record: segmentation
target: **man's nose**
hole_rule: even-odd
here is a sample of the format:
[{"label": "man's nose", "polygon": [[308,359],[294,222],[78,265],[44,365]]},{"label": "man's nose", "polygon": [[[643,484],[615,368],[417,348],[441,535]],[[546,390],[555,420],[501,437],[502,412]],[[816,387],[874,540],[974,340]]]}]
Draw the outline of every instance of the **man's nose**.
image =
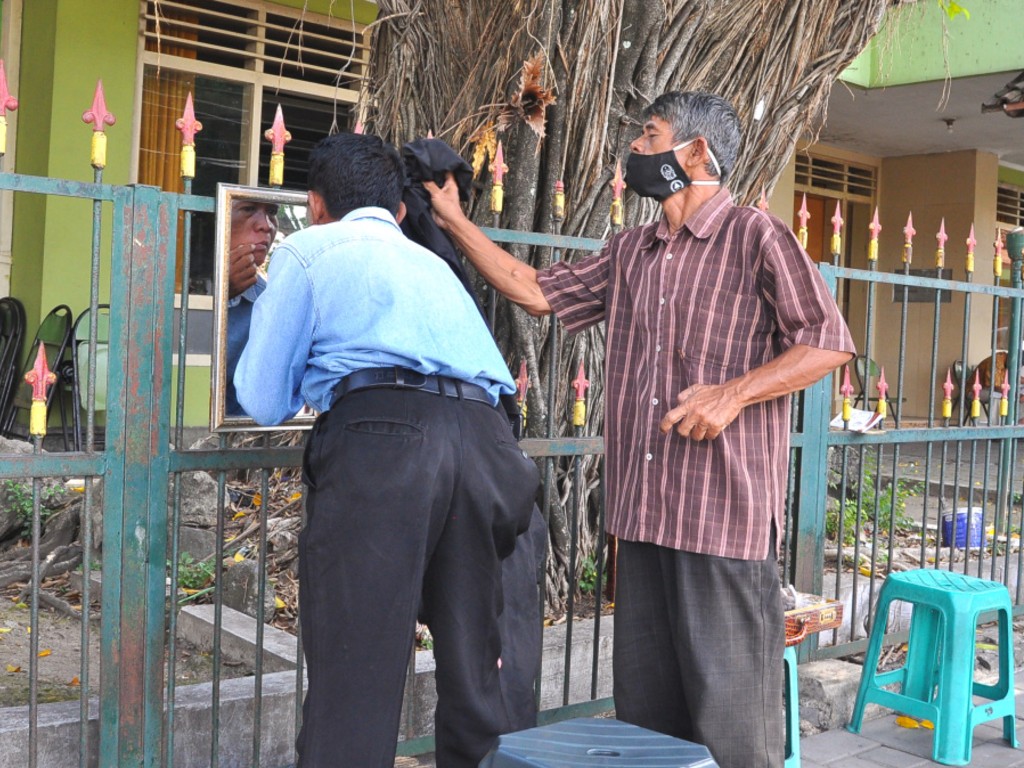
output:
[{"label": "man's nose", "polygon": [[260,210],[255,214],[254,225],[257,229],[268,230],[273,228],[270,215],[265,211]]},{"label": "man's nose", "polygon": [[631,152],[638,152],[638,153],[642,151],[641,143],[643,136],[639,136],[631,142],[629,146]]}]

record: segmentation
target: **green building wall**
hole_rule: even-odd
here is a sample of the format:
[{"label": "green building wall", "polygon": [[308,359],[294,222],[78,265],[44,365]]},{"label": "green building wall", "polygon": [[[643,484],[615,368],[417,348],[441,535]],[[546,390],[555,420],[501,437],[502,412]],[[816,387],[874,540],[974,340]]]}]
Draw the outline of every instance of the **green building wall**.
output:
[{"label": "green building wall", "polygon": [[[11,85],[19,102],[15,167],[17,173],[93,182],[95,173],[90,164],[91,125],[82,122],[82,114],[91,107],[97,80],[102,80],[107,109],[116,116],[116,124],[107,127],[107,165],[103,173],[103,183],[122,184],[131,182],[139,29],[139,0],[25,0],[23,13],[19,83]],[[68,304],[76,315],[89,304],[93,205],[89,201],[17,193],[14,202],[10,293],[25,304],[28,329],[33,332],[44,315],[57,304]],[[190,367],[186,397],[186,424],[203,425],[209,420],[209,369]],[[109,300],[110,205],[102,206],[100,302]],[[345,18],[351,5],[329,0],[280,0],[274,4]],[[370,23],[377,15],[377,6],[365,0],[357,0],[354,6],[357,22]]]},{"label": "green building wall", "polygon": [[[90,162],[91,127],[82,121],[82,113],[90,108],[98,79],[102,79],[108,110],[118,118],[116,124],[107,128],[108,152],[104,182],[127,183],[131,160],[131,138],[138,28],[138,4],[120,0],[93,0],[87,4],[68,0],[35,0],[24,5],[19,88],[19,116],[15,170],[20,173],[92,182],[94,175]],[[20,194],[15,196],[11,276],[11,292],[25,303],[28,326],[32,329],[53,306],[65,302],[77,313],[88,304],[93,205],[87,201]],[[101,301],[109,297],[109,267],[105,260],[101,285]],[[109,207],[104,214],[104,242],[109,242]]]},{"label": "green building wall", "polygon": [[1024,64],[1021,54],[1024,44],[1024,14],[1021,0],[958,0],[970,13],[969,20],[962,15],[950,20],[934,0],[921,0],[921,2],[901,5],[888,11],[880,32],[842,75],[843,80],[863,87],[872,88],[971,76],[1020,69]]}]

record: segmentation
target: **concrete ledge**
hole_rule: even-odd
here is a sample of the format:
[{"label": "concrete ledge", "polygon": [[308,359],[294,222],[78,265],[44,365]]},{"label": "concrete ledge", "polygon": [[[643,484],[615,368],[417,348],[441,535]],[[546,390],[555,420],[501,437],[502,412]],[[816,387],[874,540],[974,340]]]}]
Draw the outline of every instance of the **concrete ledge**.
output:
[{"label": "concrete ledge", "polygon": [[[227,659],[252,663],[256,657],[256,642],[257,622],[251,617],[227,606],[223,606],[221,617],[221,651]],[[179,638],[204,651],[213,652],[214,605],[195,605],[183,607],[178,613],[177,630]],[[263,669],[265,673],[293,670],[297,665],[298,642],[296,637],[268,624],[263,625]]]},{"label": "concrete ledge", "polygon": [[[294,763],[295,711],[295,671],[264,675],[261,688],[260,765],[273,768]],[[174,768],[205,768],[210,765],[211,735],[213,731],[211,706],[213,687],[211,683],[177,687],[175,694]],[[253,759],[254,707],[255,677],[224,680],[220,686],[220,705],[218,727],[220,766],[255,766]],[[39,705],[37,738],[38,764],[47,768],[78,768],[79,762],[80,705],[78,701]],[[27,762],[29,727],[29,707],[0,709],[0,768],[22,768]],[[98,765],[98,702],[93,696],[89,710],[90,750],[88,765]]]},{"label": "concrete ledge", "polygon": [[[293,764],[296,714],[296,637],[265,625],[263,657],[264,671],[261,689],[260,766],[276,767]],[[210,764],[211,736],[213,731],[212,682],[178,687],[175,692],[174,768],[203,768]],[[250,676],[220,682],[219,741],[219,765],[253,767],[253,736],[255,724],[255,678]],[[80,704],[76,701],[38,706],[38,764],[47,768],[78,768]],[[415,653],[414,671],[407,684],[399,740],[433,735],[436,694],[434,679],[435,662],[431,651]],[[566,625],[544,629],[541,693],[542,710],[562,705]],[[594,620],[575,621],[570,666],[569,704],[590,700],[594,642]],[[0,768],[22,768],[28,749],[28,706],[0,709]],[[256,621],[226,606],[223,610],[221,648],[225,658],[251,663],[255,657]],[[212,649],[213,606],[191,606],[180,611],[178,625],[180,637],[202,649]],[[597,644],[598,664],[597,698],[611,696],[612,618],[602,616]],[[89,766],[98,764],[98,703],[94,696],[89,710],[90,747]]]}]

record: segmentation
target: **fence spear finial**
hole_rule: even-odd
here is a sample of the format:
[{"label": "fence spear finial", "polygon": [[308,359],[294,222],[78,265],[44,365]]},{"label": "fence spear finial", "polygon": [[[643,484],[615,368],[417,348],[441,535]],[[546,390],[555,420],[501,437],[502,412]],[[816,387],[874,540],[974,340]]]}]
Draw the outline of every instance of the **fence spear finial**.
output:
[{"label": "fence spear finial", "polygon": [[517,388],[517,400],[521,405],[525,403],[529,385],[529,380],[526,360],[522,359],[518,376],[515,380]]},{"label": "fence spear finial", "polygon": [[845,423],[850,422],[852,415],[852,406],[851,399],[853,392],[853,387],[851,383],[849,365],[845,365],[844,368],[843,382],[840,388],[840,392],[843,396],[842,411],[842,418]]},{"label": "fence spear finial", "polygon": [[837,258],[841,256],[842,247],[841,236],[841,232],[844,221],[841,214],[841,205],[837,200],[835,212],[831,220],[833,227],[833,233],[831,239],[831,251]]},{"label": "fence spear finial", "polygon": [[93,124],[93,133],[91,147],[91,164],[95,169],[100,170],[106,166],[106,157],[107,139],[104,126],[111,126],[115,124],[116,120],[115,116],[107,110],[102,84],[102,80],[98,80],[91,108],[83,113],[82,118],[83,122]]},{"label": "fence spear finial", "polygon": [[951,374],[951,370],[947,368],[947,377],[942,387],[944,395],[942,403],[942,417],[947,420],[951,418],[952,414],[952,398],[953,384]]},{"label": "fence spear finial", "polygon": [[879,222],[878,215],[878,209],[876,205],[872,220],[868,227],[871,234],[868,246],[868,255],[867,257],[869,262],[877,262],[878,258],[878,236],[882,228]]},{"label": "fence spear finial", "polygon": [[6,155],[7,133],[7,119],[6,115],[7,111],[15,111],[18,107],[18,102],[9,91],[3,59],[0,59],[0,156]]},{"label": "fence spear finial", "polygon": [[971,404],[971,418],[977,420],[980,416],[981,407],[980,395],[982,390],[982,386],[980,382],[980,372],[976,370],[974,380],[972,387],[974,397]]},{"label": "fence spear finial", "polygon": [[975,230],[974,225],[972,222],[969,235],[965,242],[967,246],[967,252],[965,262],[965,269],[968,275],[973,274],[974,268],[974,253],[977,242],[975,238]]},{"label": "fence spear finial", "polygon": [[525,430],[528,409],[527,402],[527,395],[529,387],[529,380],[526,360],[522,359],[518,377],[514,380],[517,388],[516,401],[522,416],[522,425]]},{"label": "fence spear finial", "polygon": [[559,179],[555,181],[553,198],[552,203],[552,218],[557,222],[563,221],[565,216],[565,189],[563,181]]},{"label": "fence spear finial", "polygon": [[292,136],[286,128],[284,123],[282,107],[279,103],[276,108],[275,117],[271,127],[264,132],[266,139],[272,143],[272,150],[268,178],[269,186],[280,187],[283,183],[284,155],[284,145],[292,140]]},{"label": "fence spear finial", "polygon": [[945,243],[948,239],[944,226],[944,216],[940,222],[940,229],[936,235],[937,247],[935,261],[936,269],[941,270],[944,266],[944,257],[945,253],[944,248]]},{"label": "fence spear finial", "polygon": [[585,393],[591,382],[586,378],[583,364],[581,361],[577,376],[572,382],[575,392],[576,398],[573,411],[573,423],[575,427],[584,427],[586,420],[586,412]]},{"label": "fence spear finial", "polygon": [[1009,392],[1010,388],[1009,379],[1009,371],[1004,369],[1003,380],[1000,389],[1002,395],[999,406],[999,412],[1001,417],[1006,418],[1009,412]]},{"label": "fence spear finial", "polygon": [[181,177],[191,179],[195,177],[196,156],[195,149],[195,134],[202,130],[202,123],[195,118],[192,93],[188,92],[182,117],[176,120],[175,125],[182,135],[181,164]]},{"label": "fence spear finial", "polygon": [[798,213],[798,217],[800,221],[800,226],[798,232],[798,239],[803,249],[807,249],[808,235],[807,222],[811,217],[807,209],[807,203],[806,192],[802,197],[801,207]]},{"label": "fence spear finial", "polygon": [[886,395],[889,388],[885,378],[885,371],[884,366],[880,368],[880,374],[876,386],[879,395],[876,407],[876,412],[884,419],[887,415],[887,406]]},{"label": "fence spear finial", "polygon": [[24,380],[32,386],[32,400],[30,412],[30,435],[44,437],[47,430],[47,411],[46,407],[47,391],[51,385],[56,382],[56,375],[50,371],[46,357],[44,344],[40,342],[33,368],[25,374]]},{"label": "fence spear finial", "polygon": [[492,171],[492,183],[490,204],[492,214],[496,215],[501,213],[503,209],[503,179],[504,175],[509,169],[504,160],[503,149],[501,141],[499,139],[497,146],[493,162],[489,169]]},{"label": "fence spear finial", "polygon": [[912,213],[908,213],[907,225],[902,229],[905,237],[903,252],[903,262],[908,265],[912,263],[913,253],[913,238],[916,233],[912,221]]},{"label": "fence spear finial", "polygon": [[1003,268],[1003,248],[1001,230],[999,230],[993,243],[994,249],[993,270],[994,276],[997,282],[1001,280]]},{"label": "fence spear finial", "polygon": [[626,186],[623,179],[621,164],[621,160],[617,159],[614,175],[611,184],[613,195],[610,212],[610,222],[613,227],[622,227],[624,220],[624,210],[622,198],[622,193]]}]

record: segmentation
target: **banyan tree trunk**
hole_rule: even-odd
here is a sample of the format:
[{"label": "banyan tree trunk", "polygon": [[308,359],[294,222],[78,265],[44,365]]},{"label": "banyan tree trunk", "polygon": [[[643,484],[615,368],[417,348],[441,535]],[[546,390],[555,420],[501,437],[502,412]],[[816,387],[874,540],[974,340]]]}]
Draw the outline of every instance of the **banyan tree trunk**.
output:
[{"label": "banyan tree trunk", "polygon": [[[433,133],[479,164],[478,193],[470,213],[479,224],[493,225],[486,192],[491,183],[486,150],[500,139],[509,171],[505,178],[505,206],[498,225],[515,230],[552,231],[551,194],[557,179],[565,183],[567,211],[562,233],[602,238],[609,233],[608,214],[616,159],[625,157],[643,108],[660,93],[674,89],[712,91],[732,101],[743,126],[743,145],[728,186],[740,203],[751,203],[764,189],[770,192],[799,139],[812,134],[821,121],[832,84],[879,27],[885,9],[900,0],[506,0],[379,0],[380,16],[372,28],[370,82],[362,117],[370,130],[397,144]],[[526,359],[531,383],[528,400],[530,435],[543,436],[548,419],[547,390],[557,386],[553,416],[555,436],[571,435],[572,394],[569,385],[582,361],[591,383],[586,434],[601,434],[603,425],[603,326],[549,343],[548,321],[531,319],[518,308],[499,301],[495,333],[513,371]],[[566,602],[572,471],[568,463],[557,466],[555,502],[551,509],[548,610],[560,614]],[[595,551],[600,457],[584,459],[578,566]],[[626,194],[626,227],[651,220],[658,209]],[[540,268],[552,258],[549,249],[513,249],[514,254]],[[548,381],[549,356],[557,355],[556,380]],[[764,112],[759,121],[753,116],[759,102]],[[573,260],[586,254],[568,252],[562,257]]]}]

